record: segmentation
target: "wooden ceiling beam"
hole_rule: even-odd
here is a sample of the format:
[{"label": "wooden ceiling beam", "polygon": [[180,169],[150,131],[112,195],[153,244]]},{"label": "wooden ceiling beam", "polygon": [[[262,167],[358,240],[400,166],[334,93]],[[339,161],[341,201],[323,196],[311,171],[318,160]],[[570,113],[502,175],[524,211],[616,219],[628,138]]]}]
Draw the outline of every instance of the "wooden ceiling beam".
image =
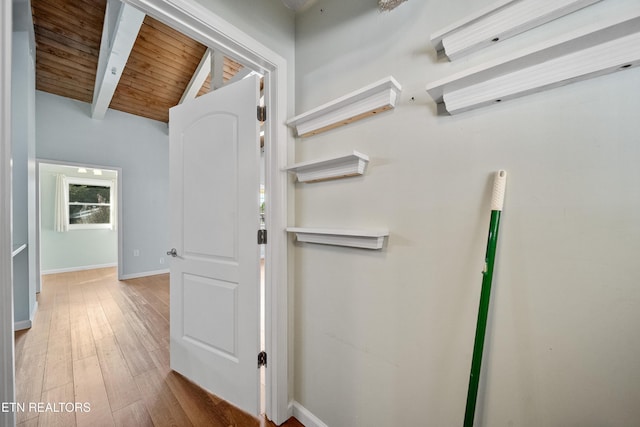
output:
[{"label": "wooden ceiling beam", "polygon": [[[193,75],[178,104],[180,104],[189,99],[193,99],[197,97],[235,81],[240,80],[250,74],[251,70],[232,60],[226,57],[221,52],[211,54],[212,50],[207,49]],[[210,69],[214,69],[213,74]]]},{"label": "wooden ceiling beam", "polygon": [[212,52],[211,49],[207,49],[186,88],[179,102],[179,105],[188,100],[194,99],[200,90],[211,71]]},{"label": "wooden ceiling beam", "polygon": [[220,88],[224,85],[224,56],[221,52],[217,51],[213,51],[211,59],[211,89],[214,91]]},{"label": "wooden ceiling beam", "polygon": [[[105,81],[111,77],[114,66],[109,64],[109,57],[115,53],[122,53],[114,48],[122,31],[119,27],[122,12],[118,0],[31,0],[37,46],[36,60],[38,89],[58,95],[94,104],[104,96]],[[102,110],[106,113],[107,108],[167,122],[169,108],[178,104],[208,48],[147,15],[136,33],[131,36],[132,49],[127,58],[122,59],[124,67],[116,67],[116,80],[112,98],[104,97]],[[226,84],[244,66],[220,55],[214,66],[219,71],[214,74]],[[210,84],[212,55],[208,54],[204,84],[192,84],[194,91],[209,92],[214,85]],[[220,80],[214,86],[221,86]]]},{"label": "wooden ceiling beam", "polygon": [[129,5],[122,3],[118,0],[108,0],[103,29],[102,38],[92,106],[92,118],[97,119],[103,119],[110,104],[117,86],[145,17],[144,13]]}]

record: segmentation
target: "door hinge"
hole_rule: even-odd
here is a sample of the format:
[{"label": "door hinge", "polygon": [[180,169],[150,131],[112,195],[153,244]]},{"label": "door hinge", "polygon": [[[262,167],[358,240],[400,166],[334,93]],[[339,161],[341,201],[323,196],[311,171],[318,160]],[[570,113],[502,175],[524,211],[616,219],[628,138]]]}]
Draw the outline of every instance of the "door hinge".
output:
[{"label": "door hinge", "polygon": [[259,229],[261,230],[258,230],[257,239],[258,245],[267,244],[267,230],[263,229]]},{"label": "door hinge", "polygon": [[267,367],[267,354],[265,351],[261,351],[258,355],[258,368],[262,367],[263,366]]},{"label": "door hinge", "polygon": [[267,116],[266,115],[267,113],[266,106],[257,106],[257,119],[262,122],[266,121]]}]

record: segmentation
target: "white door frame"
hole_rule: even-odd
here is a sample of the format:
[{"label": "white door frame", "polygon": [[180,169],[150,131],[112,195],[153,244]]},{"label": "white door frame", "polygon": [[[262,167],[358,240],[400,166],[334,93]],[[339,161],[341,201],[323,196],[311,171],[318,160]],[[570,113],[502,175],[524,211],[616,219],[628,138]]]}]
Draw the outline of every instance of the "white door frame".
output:
[{"label": "white door frame", "polygon": [[162,22],[209,47],[230,56],[235,60],[252,69],[264,73],[264,90],[265,104],[269,107],[265,126],[265,148],[266,176],[265,191],[269,200],[265,205],[266,228],[269,232],[265,263],[266,273],[265,333],[268,364],[266,371],[266,416],[277,424],[281,424],[292,415],[289,402],[288,331],[288,281],[287,250],[288,238],[284,230],[287,225],[287,195],[289,183],[287,174],[282,172],[287,163],[287,150],[291,137],[285,123],[287,116],[287,63],[285,59],[208,9],[192,1],[186,0],[123,0]]},{"label": "white door frame", "polygon": [[[11,183],[12,179],[11,164],[11,78],[12,24],[12,1],[1,1],[0,6],[0,402],[15,402],[14,360],[13,307],[12,264],[12,233],[11,226],[12,204],[12,194]],[[0,411],[0,425],[15,426],[15,413]]]}]

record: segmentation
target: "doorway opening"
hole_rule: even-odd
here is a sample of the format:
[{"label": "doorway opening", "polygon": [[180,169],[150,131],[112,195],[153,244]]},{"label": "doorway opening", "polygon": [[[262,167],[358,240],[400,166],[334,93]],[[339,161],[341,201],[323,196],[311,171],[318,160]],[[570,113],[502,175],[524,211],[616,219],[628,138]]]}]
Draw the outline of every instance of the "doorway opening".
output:
[{"label": "doorway opening", "polygon": [[37,167],[38,199],[38,264],[40,269],[36,289],[40,291],[41,275],[119,266],[120,240],[119,232],[120,192],[120,174],[118,168],[91,165],[65,163],[40,160]]},{"label": "doorway opening", "polygon": [[[125,0],[126,3],[133,4],[165,22],[173,25],[210,46],[214,46],[230,54],[238,55],[244,64],[250,64],[252,68],[265,72],[265,94],[270,111],[266,129],[266,139],[274,143],[265,151],[267,178],[265,186],[269,194],[269,203],[266,207],[265,225],[271,231],[269,245],[265,250],[267,256],[265,261],[264,282],[269,284],[263,300],[266,307],[264,317],[265,333],[264,346],[269,354],[269,368],[266,374],[266,411],[271,419],[282,422],[287,418],[290,411],[288,407],[287,323],[287,236],[283,231],[287,223],[286,215],[287,207],[286,199],[289,185],[287,175],[281,173],[281,169],[287,162],[287,144],[291,138],[288,130],[284,125],[284,118],[287,114],[287,65],[284,59],[219,18],[207,9],[192,3],[174,3],[162,0],[141,1]],[[120,249],[117,256],[123,256]]]}]

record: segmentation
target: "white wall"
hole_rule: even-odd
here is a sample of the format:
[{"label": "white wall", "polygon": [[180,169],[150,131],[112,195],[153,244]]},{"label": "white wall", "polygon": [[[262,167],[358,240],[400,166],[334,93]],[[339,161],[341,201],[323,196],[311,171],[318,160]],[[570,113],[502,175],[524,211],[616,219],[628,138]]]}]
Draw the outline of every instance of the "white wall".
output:
[{"label": "white wall", "polygon": [[232,2],[225,0],[196,0],[196,2],[206,7],[222,18],[282,56],[286,58],[293,58],[294,50],[294,12],[283,5],[281,0],[236,0]]},{"label": "white wall", "polygon": [[[13,293],[12,284],[12,263],[11,254],[12,250],[11,219],[11,92],[12,2],[0,2],[0,9],[0,402],[15,402],[14,369]],[[0,412],[0,425],[13,425],[15,421],[15,414],[8,412]]]},{"label": "white wall", "polygon": [[18,328],[29,327],[36,310],[36,288],[35,213],[35,79],[35,45],[30,5],[29,1],[14,1],[13,14],[12,71],[12,156],[13,192],[12,196],[13,208],[13,245],[27,244],[27,248],[13,258],[14,316]]},{"label": "white wall", "polygon": [[118,230],[104,229],[77,229],[64,232],[57,232],[54,228],[56,188],[56,178],[58,174],[63,174],[68,177],[97,178],[111,181],[117,179],[116,171],[102,170],[102,176],[96,177],[90,175],[77,173],[77,169],[59,165],[41,164],[39,176],[40,186],[40,196],[41,228],[40,241],[42,274],[90,268],[99,266],[116,265],[118,256],[117,247]]},{"label": "white wall", "polygon": [[631,69],[452,117],[436,116],[434,104],[424,90],[427,82],[614,13],[623,15],[635,1],[608,0],[457,63],[437,62],[428,35],[494,0],[408,1],[390,13],[378,13],[374,0],[324,0],[296,18],[296,110],[297,114],[392,74],[404,86],[397,110],[296,142],[296,162],[359,150],[373,159],[364,177],[296,186],[296,217],[298,226],[341,228],[389,228],[388,246],[378,251],[295,244],[295,399],[329,426],[462,426],[488,226],[492,173],[502,167],[509,172],[478,403],[476,426],[630,426],[640,420],[640,286],[640,193],[639,189],[640,69]]},{"label": "white wall", "polygon": [[[38,91],[36,95],[37,121],[37,139],[36,154],[39,159],[121,168],[122,208],[121,221],[118,225],[123,235],[123,263],[120,267],[122,275],[127,276],[168,269],[166,253],[169,248],[168,197],[169,169],[167,124],[109,109],[104,120],[94,120],[89,117],[90,108],[89,104]],[[133,257],[134,248],[140,251],[140,256]]]}]

